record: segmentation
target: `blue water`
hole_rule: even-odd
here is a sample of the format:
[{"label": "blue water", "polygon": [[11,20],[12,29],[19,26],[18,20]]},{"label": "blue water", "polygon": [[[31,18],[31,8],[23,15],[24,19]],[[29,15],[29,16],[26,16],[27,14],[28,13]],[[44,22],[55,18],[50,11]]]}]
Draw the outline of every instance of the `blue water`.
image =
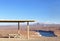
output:
[{"label": "blue water", "polygon": [[40,32],[39,33],[41,36],[50,37],[56,36],[53,31],[44,31],[40,30],[36,32]]}]

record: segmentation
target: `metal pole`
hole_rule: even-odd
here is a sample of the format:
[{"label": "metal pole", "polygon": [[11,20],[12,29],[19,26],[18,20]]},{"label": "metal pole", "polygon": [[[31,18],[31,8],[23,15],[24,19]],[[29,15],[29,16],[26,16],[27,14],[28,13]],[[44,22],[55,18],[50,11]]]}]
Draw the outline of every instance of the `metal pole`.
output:
[{"label": "metal pole", "polygon": [[27,22],[27,36],[29,40],[29,22]]},{"label": "metal pole", "polygon": [[19,33],[19,28],[20,30],[19,21],[18,23],[18,35]]}]

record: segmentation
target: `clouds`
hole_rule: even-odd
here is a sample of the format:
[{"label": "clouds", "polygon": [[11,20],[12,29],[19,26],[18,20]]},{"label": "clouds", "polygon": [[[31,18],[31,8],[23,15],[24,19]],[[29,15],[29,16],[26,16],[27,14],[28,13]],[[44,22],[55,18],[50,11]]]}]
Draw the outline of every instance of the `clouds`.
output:
[{"label": "clouds", "polygon": [[55,21],[54,22],[52,21],[46,21],[42,23],[47,24],[60,24],[60,23],[59,23]]}]

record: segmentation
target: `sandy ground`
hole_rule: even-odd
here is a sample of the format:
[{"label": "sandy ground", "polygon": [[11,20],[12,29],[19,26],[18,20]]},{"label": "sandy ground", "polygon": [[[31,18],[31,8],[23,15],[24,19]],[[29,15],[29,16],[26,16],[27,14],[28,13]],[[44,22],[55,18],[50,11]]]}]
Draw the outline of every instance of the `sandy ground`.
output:
[{"label": "sandy ground", "polygon": [[31,39],[27,40],[29,39],[25,39],[15,38],[0,38],[0,41],[60,41],[60,37],[49,37],[51,38],[47,37],[49,38],[45,37],[41,37],[38,39]]},{"label": "sandy ground", "polygon": [[[36,33],[38,32],[30,31],[30,36],[29,40],[27,39],[27,35],[26,31],[20,31],[20,33],[22,36],[22,38],[0,38],[0,41],[56,41],[60,41],[60,36],[56,37],[46,37],[40,36]],[[7,36],[8,33],[13,34],[17,34],[17,31],[15,30],[0,30],[0,35],[3,34],[1,35]],[[57,31],[57,33],[58,33],[58,32]]]},{"label": "sandy ground", "polygon": [[[54,30],[54,33],[59,36],[58,37],[43,37],[38,35],[38,33],[33,31],[30,31],[29,37],[30,36],[30,39],[29,40],[27,40],[27,31],[21,30],[19,34],[21,35],[22,38],[0,38],[0,41],[60,41],[60,30]],[[5,37],[5,36],[8,36],[8,34],[17,34],[18,31],[17,30],[14,30],[14,28],[10,26],[7,26],[10,27],[9,29],[12,28],[12,30],[0,30],[0,37],[3,37],[4,36]],[[42,28],[42,29],[46,29],[46,28]],[[6,28],[3,28],[6,29]],[[40,29],[38,28],[38,29]],[[4,26],[5,27],[5,26]],[[2,28],[1,28],[2,29]],[[54,29],[54,28],[53,28]]]}]

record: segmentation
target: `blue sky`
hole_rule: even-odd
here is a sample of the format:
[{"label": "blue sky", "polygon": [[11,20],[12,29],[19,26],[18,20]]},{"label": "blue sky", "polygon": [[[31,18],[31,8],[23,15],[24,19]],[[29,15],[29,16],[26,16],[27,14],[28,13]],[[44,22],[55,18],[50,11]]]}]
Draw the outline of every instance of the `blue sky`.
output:
[{"label": "blue sky", "polygon": [[40,22],[51,23],[60,23],[60,0],[0,0],[0,19],[13,19],[26,20],[32,20],[30,19],[35,20],[36,20]]}]

